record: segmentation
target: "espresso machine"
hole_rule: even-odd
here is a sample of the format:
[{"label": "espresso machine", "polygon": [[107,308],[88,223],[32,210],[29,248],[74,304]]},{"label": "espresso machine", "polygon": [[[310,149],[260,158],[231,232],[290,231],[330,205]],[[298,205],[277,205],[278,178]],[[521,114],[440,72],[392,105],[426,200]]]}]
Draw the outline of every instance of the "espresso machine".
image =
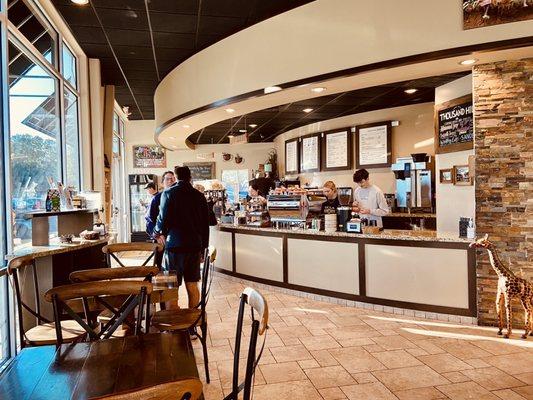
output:
[{"label": "espresso machine", "polygon": [[338,231],[344,232],[348,231],[346,230],[347,222],[351,221],[352,215],[352,201],[353,189],[350,187],[338,187],[337,192],[338,198],[340,205],[337,209],[337,217]]},{"label": "espresso machine", "polygon": [[396,207],[401,211],[409,211],[414,208],[418,209],[433,210],[433,195],[432,168],[433,166],[430,155],[422,154],[412,154],[411,157],[401,157],[396,159],[396,163],[393,164],[391,168],[395,175],[396,181]]}]

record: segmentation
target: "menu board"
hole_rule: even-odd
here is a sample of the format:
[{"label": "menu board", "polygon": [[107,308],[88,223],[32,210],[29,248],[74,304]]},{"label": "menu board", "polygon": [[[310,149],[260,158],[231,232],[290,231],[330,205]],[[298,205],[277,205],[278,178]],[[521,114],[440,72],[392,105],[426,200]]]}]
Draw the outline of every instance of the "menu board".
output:
[{"label": "menu board", "polygon": [[351,145],[351,134],[349,128],[343,128],[326,132],[324,133],[323,170],[338,170],[351,169],[351,154],[352,150]]},{"label": "menu board", "polygon": [[357,127],[356,144],[357,168],[368,168],[389,167],[391,164],[391,125],[390,121],[370,124]]},{"label": "menu board", "polygon": [[295,174],[299,173],[299,162],[298,143],[298,139],[297,138],[285,141],[285,174]]},{"label": "menu board", "polygon": [[307,135],[309,136],[302,137],[301,146],[301,172],[315,172],[320,171],[320,138],[319,134]]},{"label": "menu board", "polygon": [[215,179],[215,162],[189,162],[182,165],[189,167],[191,171],[192,181],[202,180],[206,180]]},{"label": "menu board", "polygon": [[470,95],[444,104],[439,107],[436,112],[436,152],[440,153],[470,149],[473,145],[473,105]]}]

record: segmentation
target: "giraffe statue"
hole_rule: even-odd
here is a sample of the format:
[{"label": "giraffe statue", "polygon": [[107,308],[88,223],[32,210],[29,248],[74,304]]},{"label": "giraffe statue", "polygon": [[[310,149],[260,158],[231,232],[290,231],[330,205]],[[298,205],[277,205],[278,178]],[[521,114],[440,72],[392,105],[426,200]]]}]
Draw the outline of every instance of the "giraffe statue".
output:
[{"label": "giraffe statue", "polygon": [[498,335],[502,335],[503,325],[503,306],[505,306],[506,313],[507,331],[504,337],[509,338],[512,332],[512,300],[518,297],[525,311],[525,332],[522,336],[523,340],[527,338],[528,334],[533,336],[533,284],[525,279],[518,277],[504,264],[500,258],[495,245],[488,240],[488,234],[482,238],[470,244],[470,247],[477,248],[485,248],[488,252],[491,264],[498,276],[498,285],[496,301],[496,310],[498,317],[498,324],[499,328]]}]

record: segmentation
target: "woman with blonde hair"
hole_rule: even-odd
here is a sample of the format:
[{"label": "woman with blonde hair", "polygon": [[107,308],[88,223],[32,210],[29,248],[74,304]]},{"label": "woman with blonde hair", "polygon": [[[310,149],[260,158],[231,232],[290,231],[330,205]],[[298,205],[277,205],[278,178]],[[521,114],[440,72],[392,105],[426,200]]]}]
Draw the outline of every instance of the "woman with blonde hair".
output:
[{"label": "woman with blonde hair", "polygon": [[325,214],[336,213],[337,209],[340,205],[337,194],[337,189],[335,183],[332,181],[326,181],[323,186],[323,192],[326,197],[326,201],[322,205],[321,210],[321,214]]}]

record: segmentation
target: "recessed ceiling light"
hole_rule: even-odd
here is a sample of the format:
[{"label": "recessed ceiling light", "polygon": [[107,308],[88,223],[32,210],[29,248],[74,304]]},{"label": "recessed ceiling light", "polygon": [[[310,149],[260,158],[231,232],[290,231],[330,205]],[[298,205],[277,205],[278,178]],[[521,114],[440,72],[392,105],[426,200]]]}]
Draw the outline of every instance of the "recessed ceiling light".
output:
[{"label": "recessed ceiling light", "polygon": [[404,90],[405,93],[409,94],[413,94],[417,92],[419,90],[415,88],[412,88]]},{"label": "recessed ceiling light", "polygon": [[182,127],[186,129],[190,128],[190,125],[186,124],[182,125]]},{"label": "recessed ceiling light", "polygon": [[306,108],[302,110],[303,112],[308,113],[312,112],[314,110],[311,108]]},{"label": "recessed ceiling light", "polygon": [[235,110],[231,108],[228,108],[224,110],[228,113],[234,113],[235,111]]},{"label": "recessed ceiling light", "polygon": [[474,63],[478,61],[477,59],[468,59],[464,60],[458,63],[461,65],[465,65],[465,66],[474,64]]},{"label": "recessed ceiling light", "polygon": [[176,137],[170,136],[169,139],[174,140],[175,138]]},{"label": "recessed ceiling light", "polygon": [[257,124],[249,124],[249,128],[250,127],[253,129],[257,127]]},{"label": "recessed ceiling light", "polygon": [[89,0],[71,0],[71,2],[72,2],[79,5],[85,5],[89,3]]},{"label": "recessed ceiling light", "polygon": [[275,92],[282,90],[282,88],[278,86],[269,86],[271,87],[267,87],[264,89],[264,93],[267,94]]},{"label": "recessed ceiling light", "polygon": [[315,87],[310,90],[315,93],[320,93],[326,90],[326,88],[324,87]]},{"label": "recessed ceiling light", "polygon": [[228,138],[232,138],[235,136],[232,134],[228,134],[228,136],[227,134]]},{"label": "recessed ceiling light", "polygon": [[173,146],[171,147],[176,149],[177,147],[177,145],[171,145]]},{"label": "recessed ceiling light", "polygon": [[245,133],[248,131],[245,129],[239,129],[239,132],[241,133]]}]

